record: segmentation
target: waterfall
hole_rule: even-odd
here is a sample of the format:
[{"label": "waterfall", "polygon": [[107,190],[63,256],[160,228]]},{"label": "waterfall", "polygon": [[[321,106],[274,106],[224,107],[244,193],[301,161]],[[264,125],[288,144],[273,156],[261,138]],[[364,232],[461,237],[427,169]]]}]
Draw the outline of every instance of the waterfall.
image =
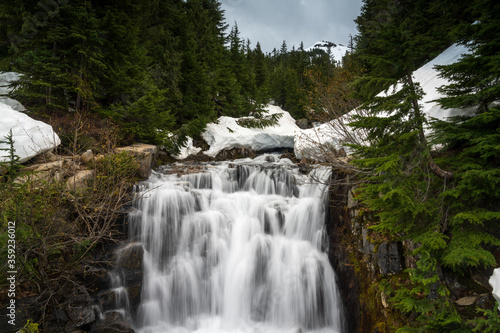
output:
[{"label": "waterfall", "polygon": [[[173,174],[173,166],[165,166],[140,185],[137,191],[136,210],[129,214],[130,241],[140,242],[144,248],[142,293],[140,303],[134,317],[135,328],[139,332],[343,332],[342,308],[333,270],[325,252],[328,247],[324,224],[325,216],[325,186],[302,175],[291,161],[274,155],[264,155],[253,160],[247,159],[203,165],[199,172],[182,175]],[[316,177],[326,179],[329,175],[327,169],[317,169]]]}]

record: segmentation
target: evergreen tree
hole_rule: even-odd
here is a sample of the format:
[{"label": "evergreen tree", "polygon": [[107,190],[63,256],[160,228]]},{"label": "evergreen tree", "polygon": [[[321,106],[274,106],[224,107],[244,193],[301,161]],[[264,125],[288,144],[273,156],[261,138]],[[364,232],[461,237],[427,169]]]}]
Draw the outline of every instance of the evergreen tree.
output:
[{"label": "evergreen tree", "polygon": [[456,176],[453,186],[448,187],[445,196],[450,205],[449,219],[445,227],[446,232],[450,234],[450,241],[443,258],[444,264],[454,270],[463,273],[472,267],[493,267],[497,264],[491,252],[493,246],[500,246],[500,234],[497,227],[500,220],[500,212],[498,204],[500,200],[500,164],[498,158],[500,154],[500,109],[498,105],[500,98],[500,53],[500,42],[497,37],[500,32],[500,6],[496,1],[482,0],[474,4],[472,14],[479,19],[473,24],[466,23],[461,26],[460,42],[470,48],[470,53],[465,55],[456,63],[440,67],[442,76],[452,81],[449,85],[442,87],[441,91],[447,95],[439,101],[444,108],[470,108],[476,111],[473,115],[455,118],[448,121],[435,121],[436,142],[441,144],[450,156],[446,159]]},{"label": "evergreen tree", "polygon": [[421,12],[429,5],[427,1],[366,0],[357,22],[360,33],[357,37],[357,52],[369,71],[356,82],[364,103],[361,107],[368,111],[368,116],[358,116],[351,125],[367,133],[367,145],[353,146],[358,157],[356,163],[369,173],[360,190],[360,195],[370,209],[377,213],[378,221],[372,228],[399,240],[406,240],[415,244],[416,249],[413,254],[418,258],[416,267],[411,269],[411,282],[397,290],[393,299],[394,305],[405,313],[417,313],[419,322],[415,325],[431,330],[448,331],[461,328],[462,323],[455,310],[447,298],[447,289],[439,279],[440,258],[447,245],[448,236],[443,232],[446,210],[439,195],[444,185],[452,178],[451,174],[440,169],[434,162],[430,154],[430,147],[424,134],[425,116],[419,103],[423,93],[418,83],[413,81],[412,74],[435,47],[432,33],[425,28],[429,25],[427,16]]}]

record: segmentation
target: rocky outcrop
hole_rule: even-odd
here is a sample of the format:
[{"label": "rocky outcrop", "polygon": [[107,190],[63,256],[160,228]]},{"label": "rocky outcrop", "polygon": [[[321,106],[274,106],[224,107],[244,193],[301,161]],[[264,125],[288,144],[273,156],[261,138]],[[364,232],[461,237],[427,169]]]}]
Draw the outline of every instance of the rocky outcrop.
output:
[{"label": "rocky outcrop", "polygon": [[[141,245],[132,245],[120,250],[119,258],[111,257],[112,249],[107,245],[95,250],[92,256],[92,260],[85,259],[80,271],[76,273],[74,281],[76,288],[61,291],[62,299],[57,299],[60,304],[59,309],[43,315],[45,332],[134,332],[127,318],[116,312],[106,312],[116,310],[117,294],[109,290],[113,281],[109,273],[114,268],[112,263],[121,267],[125,289],[132,305],[136,307],[140,300],[142,275],[142,258],[144,254],[144,250]],[[91,185],[96,176],[96,172],[93,168],[97,160],[105,156],[94,156],[93,152],[89,150],[81,155],[69,156],[60,156],[49,152],[38,156],[34,159],[32,164],[24,166],[23,171],[28,175],[17,178],[14,182],[23,183],[28,181],[36,187],[46,182],[59,182],[69,197],[74,197],[84,195],[86,188]],[[144,179],[150,175],[158,153],[156,146],[139,144],[133,146],[116,149],[116,152],[127,152],[135,156],[140,168],[139,176]],[[39,307],[31,309],[28,305],[22,307],[26,310],[26,314],[18,313],[19,327],[15,327],[14,331],[19,330],[26,322],[29,317],[38,323],[42,316],[39,312]],[[115,224],[116,228],[122,228],[120,221],[116,220]],[[23,304],[30,300],[19,298],[19,304]],[[9,331],[12,327],[5,330],[0,324],[0,331]],[[29,304],[38,304],[34,300]]]},{"label": "rocky outcrop", "polygon": [[[412,254],[417,245],[407,240],[399,241],[390,235],[379,234],[369,227],[377,221],[375,216],[363,206],[356,196],[356,184],[348,168],[333,168],[329,195],[329,207],[326,226],[330,241],[329,258],[338,276],[339,289],[343,299],[345,314],[347,319],[346,332],[391,332],[392,328],[404,325],[408,319],[397,315],[389,302],[390,298],[379,285],[380,280],[387,282],[393,279],[406,279],[404,270],[408,268],[416,268],[416,259]],[[489,309],[493,307],[494,301],[488,281],[491,275],[491,270],[477,269],[467,278],[458,276],[438,268],[441,280],[450,290],[450,298],[456,305],[457,311],[465,317],[474,311],[474,308]],[[429,298],[439,296],[431,292]]]},{"label": "rocky outcrop", "polygon": [[90,331],[92,333],[118,333],[116,332],[125,333],[135,333],[129,322],[123,315],[122,313],[118,312],[110,312],[103,318],[95,322]]},{"label": "rocky outcrop", "polygon": [[216,160],[222,161],[225,160],[231,160],[239,158],[243,158],[247,157],[254,158],[256,155],[252,148],[242,147],[235,147],[237,148],[225,149],[219,152],[216,156]]},{"label": "rocky outcrop", "polygon": [[150,175],[155,162],[158,155],[158,147],[153,145],[145,144],[135,144],[131,146],[121,147],[116,149],[117,152],[125,151],[130,153],[134,155],[138,160],[140,166],[138,171],[139,177],[143,179],[147,179]]}]

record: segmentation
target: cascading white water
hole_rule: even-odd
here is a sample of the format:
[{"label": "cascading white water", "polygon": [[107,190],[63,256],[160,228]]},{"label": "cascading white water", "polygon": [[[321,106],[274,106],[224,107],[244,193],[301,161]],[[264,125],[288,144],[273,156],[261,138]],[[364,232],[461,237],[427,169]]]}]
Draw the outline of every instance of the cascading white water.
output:
[{"label": "cascading white water", "polygon": [[[272,155],[266,155],[252,160],[247,159],[206,166],[204,172],[180,176],[155,173],[141,186],[135,212],[130,214],[131,239],[142,243],[145,250],[142,295],[135,322],[136,329],[141,332],[341,332],[343,327],[341,305],[334,272],[324,251],[327,246],[324,228],[325,210],[324,185],[312,184],[299,174],[291,161]],[[325,177],[328,171],[322,170],[320,174]]]}]

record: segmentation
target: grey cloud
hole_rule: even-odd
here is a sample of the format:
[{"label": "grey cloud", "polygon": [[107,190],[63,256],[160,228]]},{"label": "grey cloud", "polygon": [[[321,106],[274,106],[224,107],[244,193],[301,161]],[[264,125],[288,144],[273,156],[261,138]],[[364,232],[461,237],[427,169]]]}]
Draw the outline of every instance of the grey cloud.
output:
[{"label": "grey cloud", "polygon": [[274,48],[279,49],[284,39],[290,50],[294,44],[297,48],[302,40],[306,48],[319,40],[329,40],[336,43],[347,43],[349,34],[356,34],[354,19],[359,15],[362,0],[222,0],[222,8],[226,11],[225,16],[228,24],[232,26],[234,21],[237,21],[242,38],[251,40],[253,46],[259,41],[264,51],[269,52]]}]

